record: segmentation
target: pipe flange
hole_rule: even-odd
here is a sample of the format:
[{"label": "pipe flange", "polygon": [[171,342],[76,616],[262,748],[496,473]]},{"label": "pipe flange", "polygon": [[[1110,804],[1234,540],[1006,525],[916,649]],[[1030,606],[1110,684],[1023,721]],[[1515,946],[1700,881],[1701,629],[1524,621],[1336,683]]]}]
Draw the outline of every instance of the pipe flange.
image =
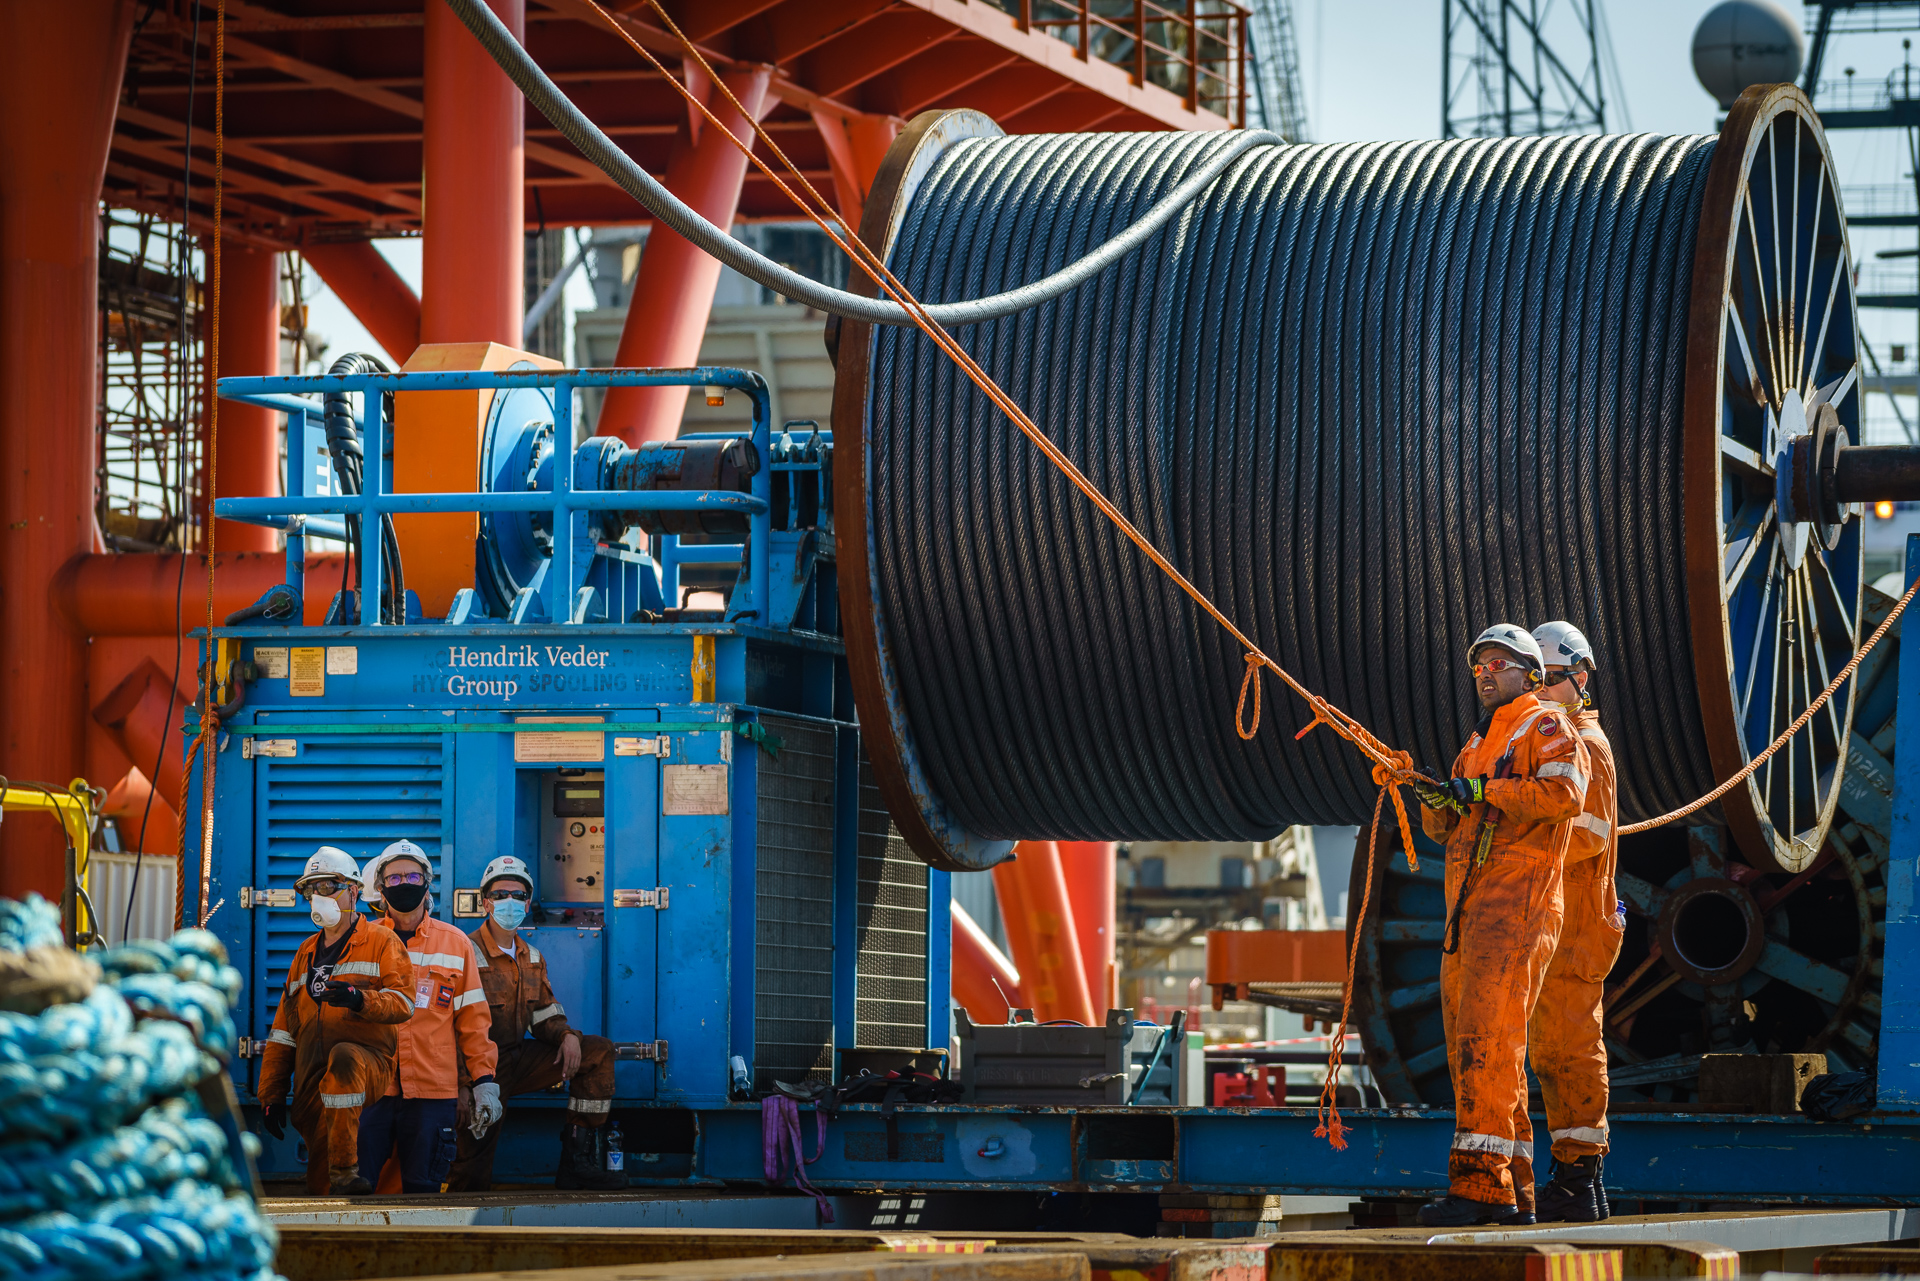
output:
[{"label": "pipe flange", "polygon": [[1736,981],[1753,969],[1766,945],[1766,924],[1757,902],[1743,886],[1722,877],[1701,877],[1687,882],[1670,893],[1655,926],[1655,938],[1671,967],[1685,978],[1707,987],[1719,987]]}]

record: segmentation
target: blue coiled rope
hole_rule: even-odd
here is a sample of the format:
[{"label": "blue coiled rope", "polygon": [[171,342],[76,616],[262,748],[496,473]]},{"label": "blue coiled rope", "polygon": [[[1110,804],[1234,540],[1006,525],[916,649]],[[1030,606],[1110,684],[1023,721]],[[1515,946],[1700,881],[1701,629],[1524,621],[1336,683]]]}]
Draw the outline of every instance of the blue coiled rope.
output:
[{"label": "blue coiled rope", "polygon": [[[195,1091],[222,1070],[237,1041],[231,1013],[242,983],[215,937],[202,931],[184,931],[167,942],[138,941],[91,956],[100,973],[92,993],[29,1014],[0,1009],[0,1276],[28,1281],[272,1281],[276,1234],[252,1201],[242,1156],[231,1148],[227,1130],[206,1114]],[[0,954],[29,966],[61,948],[58,912],[44,900],[32,895],[24,902],[0,901]]]}]

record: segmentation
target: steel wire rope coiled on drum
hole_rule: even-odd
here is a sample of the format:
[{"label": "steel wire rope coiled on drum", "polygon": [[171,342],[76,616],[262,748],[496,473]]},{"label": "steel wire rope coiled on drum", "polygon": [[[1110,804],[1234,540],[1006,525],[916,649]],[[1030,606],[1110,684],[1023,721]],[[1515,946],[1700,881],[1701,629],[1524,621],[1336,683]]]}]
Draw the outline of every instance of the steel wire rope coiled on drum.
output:
[{"label": "steel wire rope coiled on drum", "polygon": [[[1303,683],[1424,762],[1448,762],[1478,713],[1459,668],[1466,643],[1490,621],[1579,618],[1613,667],[1603,666],[1607,727],[1620,747],[1623,817],[1661,813],[1713,786],[1695,694],[1682,542],[1681,393],[1694,237],[1713,139],[1590,136],[1263,148],[1239,156],[1207,193],[1136,253],[1078,290],[1033,310],[955,331],[971,354],[1201,590]],[[1220,703],[1244,673],[1244,654],[1101,518],[921,333],[877,327],[870,335],[867,430],[876,604],[903,707],[930,785],[967,829],[985,838],[1259,839],[1290,823],[1360,823],[1376,798],[1366,761],[1329,735],[1236,737]],[[974,137],[951,145],[918,182],[890,250],[889,266],[919,298],[975,298],[1048,273],[1133,221],[1222,141],[1202,134]],[[1283,700],[1282,728],[1306,726],[1309,710]]]},{"label": "steel wire rope coiled on drum", "polygon": [[236,1046],[230,1010],[239,997],[240,978],[211,934],[185,930],[167,942],[137,941],[80,959],[61,945],[58,911],[34,895],[23,902],[0,900],[0,1275],[25,1281],[272,1280],[276,1236],[251,1199],[250,1161],[232,1145],[255,1142],[232,1123],[208,1116],[194,1092],[221,1072]]}]

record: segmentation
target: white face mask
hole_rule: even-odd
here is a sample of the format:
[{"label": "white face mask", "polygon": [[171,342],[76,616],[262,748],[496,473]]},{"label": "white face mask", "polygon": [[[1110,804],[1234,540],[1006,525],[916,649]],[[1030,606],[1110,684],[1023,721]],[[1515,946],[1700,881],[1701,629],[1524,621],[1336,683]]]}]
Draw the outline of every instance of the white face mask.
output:
[{"label": "white face mask", "polygon": [[340,922],[343,916],[342,910],[339,905],[333,898],[316,896],[310,900],[310,917],[316,926],[324,930],[332,928]]}]

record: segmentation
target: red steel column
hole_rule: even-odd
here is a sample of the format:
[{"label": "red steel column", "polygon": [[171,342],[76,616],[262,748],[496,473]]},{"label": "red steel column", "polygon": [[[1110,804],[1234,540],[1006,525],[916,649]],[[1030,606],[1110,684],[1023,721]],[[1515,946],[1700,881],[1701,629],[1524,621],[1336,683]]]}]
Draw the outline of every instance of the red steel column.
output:
[{"label": "red steel column", "polygon": [[[682,367],[696,364],[720,271],[720,262],[656,222],[645,243],[615,361],[618,366]],[[709,122],[704,122],[698,145],[677,142],[664,183],[680,199],[718,227],[731,227],[749,162],[739,149]],[[688,391],[687,387],[611,388],[606,395],[597,433],[619,436],[631,445],[677,437]],[[771,68],[723,75],[722,80],[756,120],[764,108]],[[751,124],[716,90],[708,101],[717,119],[743,141],[751,138]]]},{"label": "red steel column", "polygon": [[[215,377],[278,375],[280,357],[279,254],[271,250],[228,243],[221,248],[225,279],[221,286],[220,366]],[[280,494],[279,427],[283,415],[271,410],[222,400],[219,410],[219,433],[216,463],[218,496],[244,497],[273,496]],[[272,551],[279,543],[275,530],[222,519],[217,525],[216,546],[219,552]]]},{"label": "red steel column", "polygon": [[1011,963],[967,912],[957,902],[952,905],[952,994],[976,1024],[999,1024],[1007,1021],[1011,1009],[1023,1005],[1019,976]]},{"label": "red steel column", "polygon": [[[425,10],[423,160],[423,277],[419,339],[422,343],[490,341],[519,349],[523,342],[524,180],[523,98],[446,4],[428,3]],[[525,0],[487,0],[493,10],[518,39],[524,36]],[[389,351],[402,361],[409,354]]]},{"label": "red steel column", "polygon": [[1070,1019],[1092,1026],[1097,1020],[1081,960],[1072,910],[1058,850],[1052,841],[1029,841],[1018,844],[1016,861],[993,868],[1009,943],[1024,993],[1031,999],[1038,1020]]},{"label": "red steel column", "polygon": [[[85,698],[83,641],[50,605],[49,588],[62,565],[92,548],[92,502],[97,403],[97,209],[136,6],[133,0],[63,0],[53,4],[0,3],[0,46],[14,52],[13,68],[0,83],[0,268],[0,775],[62,786],[82,770]],[[65,840],[53,821],[17,814],[0,827],[0,896],[37,891],[58,902],[62,892]]]},{"label": "red steel column", "polygon": [[1115,895],[1117,851],[1114,842],[1062,842],[1057,842],[1068,894],[1073,910],[1077,940],[1089,990],[1097,1015],[1118,1006],[1117,973],[1115,965]]},{"label": "red steel column", "polygon": [[405,362],[420,342],[422,304],[409,285],[370,241],[314,243],[302,248],[304,259],[398,365]]}]

